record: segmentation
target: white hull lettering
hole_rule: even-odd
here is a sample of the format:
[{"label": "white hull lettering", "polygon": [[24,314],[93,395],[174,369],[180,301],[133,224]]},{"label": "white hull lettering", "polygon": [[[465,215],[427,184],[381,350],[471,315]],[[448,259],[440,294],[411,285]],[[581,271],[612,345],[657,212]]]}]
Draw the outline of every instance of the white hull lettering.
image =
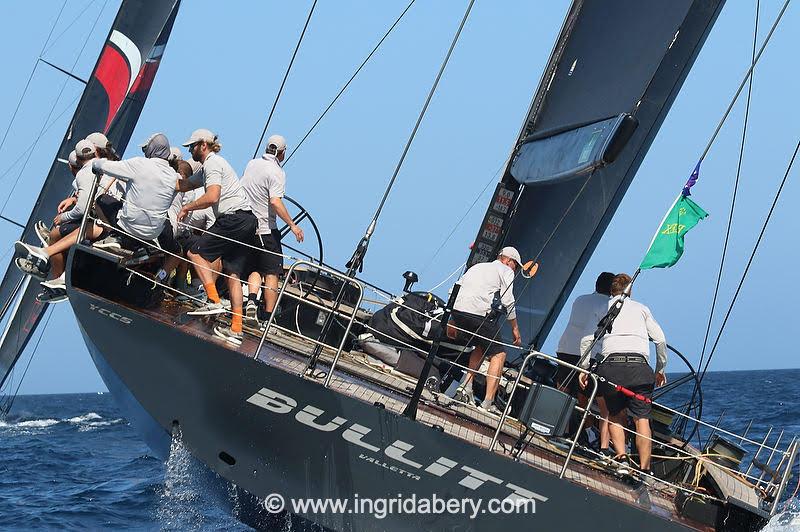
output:
[{"label": "white hull lettering", "polygon": [[316,419],[324,413],[324,411],[311,405],[307,405],[300,411],[296,413],[295,418],[300,422],[317,430],[325,432],[331,432],[337,430],[347,421],[345,418],[337,417],[325,424],[316,423]]},{"label": "white hull lettering", "polygon": [[[487,483],[504,486],[512,491],[505,499],[513,501],[524,499],[546,502],[549,498],[468,466],[460,466],[468,474],[457,483],[471,490],[476,490]],[[264,387],[248,398],[247,402],[270,412],[281,414],[291,414],[299,405],[295,399]],[[334,432],[344,427],[348,420],[338,416],[325,423],[318,421],[326,412],[312,405],[307,405],[295,413],[295,419],[300,423],[323,432]],[[371,433],[373,429],[352,421],[341,433],[342,440],[374,453],[380,453],[382,448],[363,441],[364,437]],[[381,451],[390,459],[415,469],[422,469],[424,465],[406,456],[416,446],[401,440],[397,440]],[[443,477],[453,470],[459,463],[447,457],[441,456],[423,470],[432,476]],[[419,475],[360,452],[359,459],[413,480],[421,480]],[[98,306],[92,305],[92,310],[104,314]]]},{"label": "white hull lettering", "polygon": [[297,407],[297,402],[291,398],[273,391],[267,388],[261,388],[261,390],[247,399],[247,402],[276,413],[283,414],[289,413],[293,408]]},{"label": "white hull lettering", "polygon": [[343,439],[349,442],[362,447],[373,452],[380,452],[380,448],[369,444],[363,441],[362,438],[372,430],[359,424],[355,423],[345,430],[342,435]]}]

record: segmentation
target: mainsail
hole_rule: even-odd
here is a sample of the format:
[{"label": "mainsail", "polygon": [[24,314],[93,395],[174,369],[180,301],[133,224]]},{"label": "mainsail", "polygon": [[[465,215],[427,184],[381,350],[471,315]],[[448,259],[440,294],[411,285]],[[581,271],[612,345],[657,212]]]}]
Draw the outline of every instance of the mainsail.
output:
[{"label": "mainsail", "polygon": [[[72,178],[65,161],[78,140],[95,131],[103,131],[120,153],[124,150],[131,136],[152,84],[179,8],[180,0],[152,2],[147,0],[123,0],[97,62],[65,135],[20,239],[39,245],[33,226],[39,220],[50,221],[60,201],[69,195]],[[13,308],[0,341],[0,387],[5,380],[40,322],[47,305],[37,301],[36,296],[40,291],[39,282],[27,282],[22,273],[11,262],[0,285],[0,299],[3,317]]]},{"label": "mainsail", "polygon": [[505,243],[518,247],[523,257],[535,258],[542,264],[536,278],[525,286],[518,282],[516,311],[523,334],[537,348],[541,346],[633,178],[718,15],[725,0],[676,0],[668,2],[653,0],[574,0],[545,70],[515,148],[481,226],[468,265],[491,259]]}]

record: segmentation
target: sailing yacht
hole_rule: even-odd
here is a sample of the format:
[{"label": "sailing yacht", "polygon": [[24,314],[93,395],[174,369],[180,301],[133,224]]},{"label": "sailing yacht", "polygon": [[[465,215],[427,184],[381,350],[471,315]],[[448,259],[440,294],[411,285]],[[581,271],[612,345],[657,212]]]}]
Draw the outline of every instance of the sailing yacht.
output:
[{"label": "sailing yacht", "polygon": [[[565,365],[539,349],[625,193],[722,8],[723,0],[618,1],[610,3],[575,0],[569,9],[513,149],[479,228],[467,265],[492,259],[508,241],[548,266],[516,297],[524,337],[533,339],[515,371],[506,373],[507,402],[502,417],[452,400],[430,373],[439,358],[440,337],[422,344],[423,367],[416,375],[370,363],[353,337],[368,330],[372,313],[364,301],[373,296],[396,302],[396,295],[366,282],[356,274],[372,233],[368,231],[346,272],[312,257],[291,262],[279,291],[279,308],[262,329],[249,329],[238,348],[212,336],[213,322],[186,316],[192,305],[179,299],[175,290],[153,279],[152,268],[165,252],[146,243],[132,255],[119,256],[96,248],[82,238],[69,254],[67,277],[69,299],[90,355],[108,388],[155,454],[165,457],[175,436],[209,470],[217,483],[233,488],[242,519],[258,529],[274,526],[277,511],[335,530],[493,530],[513,527],[546,529],[757,530],[776,512],[799,452],[795,441],[784,449],[715,427],[716,439],[700,449],[672,426],[687,414],[662,406],[653,445],[662,457],[651,475],[625,475],[562,429],[574,410],[583,424],[594,415],[591,405],[584,410],[530,371],[538,362]],[[180,6],[180,1],[124,0],[56,157],[64,160],[77,139],[102,130],[120,151],[124,150],[152,84]],[[500,513],[390,513],[382,520],[357,512],[299,510],[286,504],[303,498],[353,500],[360,495],[387,501],[402,497],[492,500],[528,511]],[[0,375],[8,375],[41,319],[46,306],[35,299],[39,288],[10,264],[0,287],[4,315],[10,313],[0,346]],[[34,223],[49,216],[68,191],[67,168],[55,161],[21,237],[34,244]],[[755,454],[754,465],[742,472],[739,448],[746,446]],[[93,217],[89,212],[82,221],[81,236]],[[416,277],[408,271],[408,291]]]}]

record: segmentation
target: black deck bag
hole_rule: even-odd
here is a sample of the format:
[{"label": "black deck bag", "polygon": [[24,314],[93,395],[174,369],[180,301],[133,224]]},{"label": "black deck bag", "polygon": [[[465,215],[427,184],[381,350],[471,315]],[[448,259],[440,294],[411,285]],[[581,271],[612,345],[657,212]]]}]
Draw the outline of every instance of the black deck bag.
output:
[{"label": "black deck bag", "polygon": [[[445,302],[440,298],[427,292],[411,292],[395,300],[373,314],[369,322],[368,332],[373,335],[372,344],[362,343],[364,351],[395,367],[398,371],[414,377],[419,377],[428,351],[441,330],[441,317],[444,312]],[[453,345],[445,336],[438,352],[439,360],[435,362],[431,375],[446,374],[448,382],[454,378],[460,378],[461,372],[457,367],[452,367],[446,360],[454,360],[464,351],[463,347]],[[388,347],[394,348],[396,355],[389,358],[381,355],[381,350],[375,349],[374,340],[380,342],[383,351]],[[461,356],[460,364],[466,365],[467,356]],[[410,346],[420,350],[414,350]]]}]

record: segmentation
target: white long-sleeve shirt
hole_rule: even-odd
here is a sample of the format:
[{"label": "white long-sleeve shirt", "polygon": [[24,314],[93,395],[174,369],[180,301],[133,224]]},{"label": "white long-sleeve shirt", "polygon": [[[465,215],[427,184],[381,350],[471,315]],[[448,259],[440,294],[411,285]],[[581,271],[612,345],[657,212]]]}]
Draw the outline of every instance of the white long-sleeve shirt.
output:
[{"label": "white long-sleeve shirt", "polygon": [[[601,340],[601,355],[603,359],[609,355],[621,353],[634,353],[643,355],[649,362],[650,358],[649,340],[656,344],[656,373],[663,371],[667,365],[666,346],[666,339],[662,329],[653,317],[650,308],[629,298],[624,301],[623,306],[613,323],[611,332],[604,335]],[[594,335],[590,334],[581,339],[582,352],[587,349]],[[608,301],[608,309],[621,297],[616,296]],[[588,359],[584,361],[584,367],[588,367],[589,361]]]},{"label": "white long-sleeve shirt", "polygon": [[[583,354],[581,350],[581,341],[587,335],[593,335],[597,328],[599,322],[608,311],[609,296],[596,292],[577,297],[573,303],[568,323],[558,343],[557,352],[572,355],[579,356]],[[592,349],[592,356],[600,353],[599,341]]]},{"label": "white long-sleeve shirt", "polygon": [[157,238],[163,228],[167,215],[176,193],[175,184],[179,176],[164,159],[155,158],[137,157],[120,161],[99,160],[94,165],[106,176],[111,176],[126,182],[126,198],[117,220],[119,227],[125,231],[141,239],[150,240]]},{"label": "white long-sleeve shirt", "polygon": [[516,318],[515,308],[515,301],[513,291],[514,271],[497,259],[492,262],[480,263],[474,265],[465,272],[459,282],[461,287],[454,304],[454,310],[482,316],[490,312],[495,293],[499,291],[501,296],[501,300],[507,311],[507,319],[512,320]]}]

